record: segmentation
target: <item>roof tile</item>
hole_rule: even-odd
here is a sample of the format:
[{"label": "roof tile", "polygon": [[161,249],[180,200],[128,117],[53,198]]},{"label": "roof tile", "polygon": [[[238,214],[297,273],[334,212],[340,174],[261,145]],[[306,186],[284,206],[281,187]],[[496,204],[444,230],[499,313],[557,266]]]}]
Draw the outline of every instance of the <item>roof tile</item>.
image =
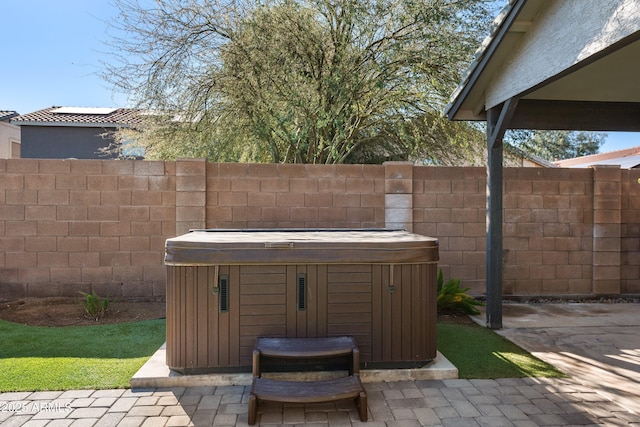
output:
[{"label": "roof tile", "polygon": [[58,112],[55,111],[63,107],[55,106],[51,107],[15,117],[12,119],[12,123],[19,125],[49,126],[90,125],[102,126],[125,127],[141,123],[142,119],[138,109],[122,108],[118,108],[106,114],[95,114],[96,109],[88,109],[83,113],[81,108],[72,109],[79,112],[72,113]]},{"label": "roof tile", "polygon": [[18,114],[16,111],[8,110],[0,110],[0,121],[7,121],[12,118],[16,116],[18,116]]}]

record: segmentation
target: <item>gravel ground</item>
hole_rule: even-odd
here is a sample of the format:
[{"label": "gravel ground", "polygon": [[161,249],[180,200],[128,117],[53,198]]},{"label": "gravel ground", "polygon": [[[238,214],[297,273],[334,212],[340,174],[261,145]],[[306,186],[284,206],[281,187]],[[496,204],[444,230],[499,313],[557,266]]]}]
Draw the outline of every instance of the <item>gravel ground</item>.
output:
[{"label": "gravel ground", "polygon": [[629,296],[605,296],[601,297],[585,296],[568,296],[564,297],[554,296],[544,296],[530,297],[526,296],[509,298],[502,301],[506,304],[513,303],[545,304],[578,303],[595,303],[608,304],[631,303],[640,303],[640,296],[636,295],[631,295]]}]

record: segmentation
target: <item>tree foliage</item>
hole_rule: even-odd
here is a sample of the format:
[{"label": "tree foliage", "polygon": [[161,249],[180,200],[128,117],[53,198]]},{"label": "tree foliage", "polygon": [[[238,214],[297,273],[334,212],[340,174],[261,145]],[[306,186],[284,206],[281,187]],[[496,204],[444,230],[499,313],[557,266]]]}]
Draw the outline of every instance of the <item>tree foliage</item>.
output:
[{"label": "tree foliage", "polygon": [[520,130],[516,131],[508,131],[505,138],[509,143],[521,149],[526,152],[540,157],[549,161],[561,160],[589,155],[597,153],[600,147],[606,139],[606,133],[577,131],[543,131]]},{"label": "tree foliage", "polygon": [[446,164],[450,158],[469,155],[469,149],[483,143],[484,137],[468,124],[448,123],[440,114],[480,40],[487,34],[494,2],[475,0],[158,0],[147,6],[136,0],[112,0],[121,12],[114,24],[121,36],[112,38],[113,56],[106,66],[105,77],[118,88],[132,96],[139,107],[173,114],[152,115],[136,137],[147,149],[147,157],[166,158],[195,155],[216,160],[235,160],[307,163],[376,162],[386,159],[416,159]]}]

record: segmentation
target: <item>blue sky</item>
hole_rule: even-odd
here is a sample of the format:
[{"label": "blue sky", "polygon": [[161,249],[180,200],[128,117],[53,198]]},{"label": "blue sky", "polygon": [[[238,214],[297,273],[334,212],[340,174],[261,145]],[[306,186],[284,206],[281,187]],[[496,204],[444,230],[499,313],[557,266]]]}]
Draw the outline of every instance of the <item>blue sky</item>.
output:
[{"label": "blue sky", "polygon": [[102,68],[100,61],[104,57],[107,22],[118,14],[108,0],[2,0],[0,19],[0,38],[2,42],[2,65],[0,69],[0,109],[14,110],[24,114],[55,105],[93,107],[125,106],[127,97],[112,92],[98,75]]},{"label": "blue sky", "polygon": [[[108,22],[117,16],[117,12],[108,0],[2,0],[0,19],[0,38],[2,42],[2,65],[0,69],[0,110],[13,110],[24,114],[55,105],[86,107],[116,107],[127,106],[127,96],[113,92],[98,74],[102,69],[101,61],[105,56]],[[610,151],[640,145],[640,134],[628,133],[610,133],[600,152]]]}]

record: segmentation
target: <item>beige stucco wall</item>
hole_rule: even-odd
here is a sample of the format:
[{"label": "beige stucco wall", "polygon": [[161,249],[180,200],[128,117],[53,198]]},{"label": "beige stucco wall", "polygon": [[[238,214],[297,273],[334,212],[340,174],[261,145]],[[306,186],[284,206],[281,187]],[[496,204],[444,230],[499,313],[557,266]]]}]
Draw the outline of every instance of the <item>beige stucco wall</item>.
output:
[{"label": "beige stucco wall", "polygon": [[545,81],[598,53],[609,46],[640,29],[640,2],[635,0],[562,0],[547,2],[547,8],[539,13],[537,18],[532,21],[529,31],[525,33],[513,57],[507,59],[496,78],[489,84],[486,96],[486,109],[493,107],[516,95]]},{"label": "beige stucco wall", "polygon": [[9,159],[13,158],[12,153],[12,144],[16,142],[19,143],[20,141],[20,127],[11,124],[6,122],[0,122],[0,158],[5,159]]}]

